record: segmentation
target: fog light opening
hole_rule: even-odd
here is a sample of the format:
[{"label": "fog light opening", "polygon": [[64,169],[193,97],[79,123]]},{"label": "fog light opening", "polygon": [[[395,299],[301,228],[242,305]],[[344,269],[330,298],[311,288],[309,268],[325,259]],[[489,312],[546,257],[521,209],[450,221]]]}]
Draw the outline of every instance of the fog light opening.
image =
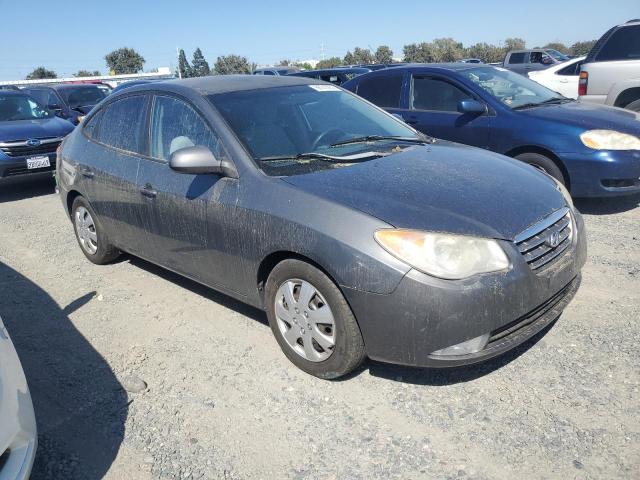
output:
[{"label": "fog light opening", "polygon": [[435,351],[430,354],[433,356],[458,356],[476,353],[484,349],[488,342],[489,338],[489,333],[485,334],[461,343],[442,349]]}]

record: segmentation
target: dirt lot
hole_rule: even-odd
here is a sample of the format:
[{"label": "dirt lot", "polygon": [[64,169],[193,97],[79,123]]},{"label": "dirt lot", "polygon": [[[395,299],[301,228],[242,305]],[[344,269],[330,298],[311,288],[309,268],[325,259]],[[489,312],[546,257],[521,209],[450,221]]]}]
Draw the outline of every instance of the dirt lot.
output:
[{"label": "dirt lot", "polygon": [[640,474],[640,326],[640,198],[579,202],[588,227],[590,252],[580,292],[554,327],[505,357],[479,367],[446,371],[430,371],[367,363],[355,376],[339,382],[321,381],[300,372],[283,357],[272,336],[263,313],[132,257],[102,268],[87,262],[76,244],[71,227],[49,182],[0,186],[0,312],[20,354],[32,392],[41,437],[33,478],[218,478],[373,479],[464,478],[637,478]]}]

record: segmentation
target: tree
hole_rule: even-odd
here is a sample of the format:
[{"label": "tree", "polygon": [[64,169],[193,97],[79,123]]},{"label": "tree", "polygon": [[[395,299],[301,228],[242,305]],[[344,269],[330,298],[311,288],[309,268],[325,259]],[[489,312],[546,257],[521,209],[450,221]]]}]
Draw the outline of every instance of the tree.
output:
[{"label": "tree", "polygon": [[38,79],[53,79],[58,78],[56,73],[54,71],[46,69],[46,68],[41,66],[34,69],[26,78],[27,80]]},{"label": "tree", "polygon": [[485,63],[494,63],[501,62],[504,58],[505,53],[502,47],[481,42],[470,46],[466,49],[465,54],[466,57],[479,59]]},{"label": "tree", "polygon": [[431,63],[435,61],[435,57],[432,44],[425,42],[418,44],[411,44],[403,46],[404,61],[412,63]]},{"label": "tree", "polygon": [[343,65],[342,59],[338,57],[331,57],[326,59],[320,60],[316,66],[316,69],[323,69],[332,68]]},{"label": "tree", "polygon": [[389,47],[385,45],[380,45],[376,50],[374,55],[375,59],[375,63],[382,64],[388,64],[393,62],[393,51]]},{"label": "tree", "polygon": [[463,44],[455,41],[453,38],[437,38],[439,39],[434,39],[431,45],[434,53],[435,62],[454,62],[463,58],[465,52]]},{"label": "tree", "polygon": [[114,72],[114,74],[133,74],[138,72],[142,69],[145,62],[145,59],[133,49],[131,48],[124,47],[111,52],[104,57],[109,70]]},{"label": "tree", "polygon": [[194,52],[191,67],[191,72],[192,76],[197,77],[207,76],[211,74],[211,70],[209,65],[201,51],[198,47]]},{"label": "tree", "polygon": [[543,47],[541,48],[549,49],[553,49],[561,53],[566,54],[571,54],[571,49],[564,44],[560,42],[550,42]]},{"label": "tree", "polygon": [[313,70],[314,68],[310,63],[306,62],[294,62],[293,65],[303,70]]},{"label": "tree", "polygon": [[292,65],[292,62],[288,59],[282,59],[284,60],[280,60],[278,63],[279,66],[288,66]]},{"label": "tree", "polygon": [[517,38],[507,38],[504,42],[504,47],[505,53],[511,50],[517,50],[524,49],[526,48],[526,44],[525,40],[515,37]]},{"label": "tree", "polygon": [[218,57],[214,65],[214,69],[215,73],[220,75],[233,74],[250,74],[252,71],[252,67],[246,57],[232,54],[233,55],[221,56]]},{"label": "tree", "polygon": [[580,56],[587,55],[593,47],[598,40],[591,40],[589,41],[581,41],[574,43],[571,47],[571,54],[576,56]]},{"label": "tree", "polygon": [[80,70],[72,76],[77,77],[84,77],[99,76],[101,75],[100,71],[94,70],[96,71]]},{"label": "tree", "polygon": [[192,77],[192,68],[187,60],[186,55],[183,49],[180,49],[178,56],[178,66],[176,70],[176,74],[178,77],[183,79]]},{"label": "tree", "polygon": [[368,49],[364,49],[359,47],[355,47],[354,52],[348,51],[344,58],[344,64],[348,65],[369,64],[374,63],[374,57]]}]

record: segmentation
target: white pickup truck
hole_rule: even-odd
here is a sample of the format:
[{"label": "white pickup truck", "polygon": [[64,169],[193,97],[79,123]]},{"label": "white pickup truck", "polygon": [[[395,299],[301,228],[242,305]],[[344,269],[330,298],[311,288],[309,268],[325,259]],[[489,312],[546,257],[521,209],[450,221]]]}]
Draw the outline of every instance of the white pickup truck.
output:
[{"label": "white pickup truck", "polygon": [[640,113],[640,20],[633,20],[626,23],[613,27],[602,36],[590,51],[581,67],[578,87],[579,101],[598,103],[629,109]]}]

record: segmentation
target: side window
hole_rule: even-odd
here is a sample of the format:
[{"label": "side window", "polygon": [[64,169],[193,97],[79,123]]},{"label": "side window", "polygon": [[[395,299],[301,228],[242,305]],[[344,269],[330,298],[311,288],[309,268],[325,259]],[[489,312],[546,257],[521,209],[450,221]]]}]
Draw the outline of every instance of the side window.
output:
[{"label": "side window", "polygon": [[457,112],[458,101],[470,98],[470,96],[454,85],[446,81],[439,79],[427,77],[413,77],[412,82],[411,97],[410,108],[416,110],[424,110],[450,112]]},{"label": "side window", "polygon": [[51,90],[48,97],[48,101],[45,105],[45,106],[52,105],[57,105],[61,107],[63,106],[63,103],[55,91]]},{"label": "side window", "polygon": [[144,154],[145,137],[144,133],[146,120],[146,96],[138,95],[118,100],[108,105],[103,109],[96,138],[100,142],[113,147],[135,153]]},{"label": "side window", "polygon": [[86,135],[92,139],[96,139],[96,135],[99,127],[100,120],[104,111],[104,108],[92,116],[87,122],[83,122],[83,130]]},{"label": "side window", "polygon": [[509,58],[509,64],[520,64],[525,63],[525,52],[519,52],[517,53],[512,53]]},{"label": "side window", "polygon": [[223,152],[219,139],[196,111],[183,101],[172,97],[156,96],[153,107],[151,137],[151,157],[168,161],[172,153],[183,148],[195,146],[207,146],[217,158],[222,158]]},{"label": "side window", "polygon": [[556,73],[557,75],[566,76],[578,76],[580,72],[580,68],[583,62],[584,61],[580,61],[572,64],[557,71]]},{"label": "side window", "polygon": [[366,99],[380,107],[387,108],[399,108],[403,76],[402,72],[398,73],[372,76],[372,78],[364,79],[358,83],[356,93]]},{"label": "side window", "polygon": [[614,32],[608,39],[597,54],[595,61],[637,60],[640,59],[640,25],[632,25],[623,27]]},{"label": "side window", "polygon": [[274,76],[275,74],[274,72],[269,70],[265,70],[263,73],[263,75],[269,75]]}]

